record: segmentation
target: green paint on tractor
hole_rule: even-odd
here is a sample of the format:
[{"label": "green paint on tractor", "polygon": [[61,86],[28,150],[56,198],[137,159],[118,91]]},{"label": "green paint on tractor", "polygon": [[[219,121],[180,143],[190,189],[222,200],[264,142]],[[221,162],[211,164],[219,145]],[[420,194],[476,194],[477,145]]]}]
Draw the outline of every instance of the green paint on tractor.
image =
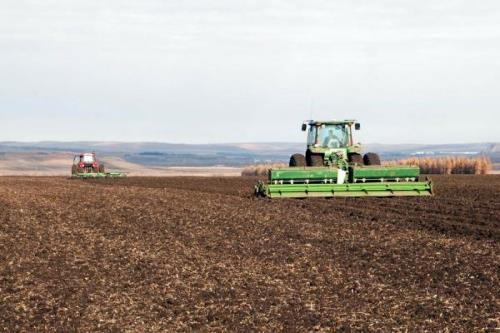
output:
[{"label": "green paint on tractor", "polygon": [[118,172],[107,172],[105,173],[75,173],[70,177],[77,179],[87,179],[106,178],[125,178],[126,174]]},{"label": "green paint on tractor", "polygon": [[361,144],[354,142],[353,130],[359,130],[361,125],[354,120],[334,121],[307,121],[302,126],[303,131],[308,131],[307,147],[305,154],[293,154],[290,159],[289,167],[269,169],[267,182],[259,182],[255,187],[256,195],[274,198],[334,197],[358,197],[423,196],[433,196],[433,186],[430,180],[420,181],[420,169],[415,166],[382,166],[378,155],[374,153],[367,153],[361,156]]}]

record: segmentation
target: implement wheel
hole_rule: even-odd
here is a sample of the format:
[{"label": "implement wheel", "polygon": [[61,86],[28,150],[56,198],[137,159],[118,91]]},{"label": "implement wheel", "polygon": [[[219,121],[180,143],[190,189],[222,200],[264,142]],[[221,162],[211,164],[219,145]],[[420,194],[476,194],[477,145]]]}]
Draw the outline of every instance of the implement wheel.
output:
[{"label": "implement wheel", "polygon": [[318,154],[308,154],[307,159],[306,157],[307,165],[310,166],[317,167],[324,166],[324,163],[323,156]]},{"label": "implement wheel", "polygon": [[348,156],[348,161],[356,165],[363,165],[364,163],[363,158],[360,154],[356,153],[353,153]]},{"label": "implement wheel", "polygon": [[373,165],[374,166],[380,166],[381,164],[380,158],[378,154],[374,153],[368,153],[363,156],[364,163],[365,165],[369,166]]},{"label": "implement wheel", "polygon": [[302,154],[293,154],[290,159],[289,164],[290,167],[305,167],[306,165],[306,160],[304,155]]}]

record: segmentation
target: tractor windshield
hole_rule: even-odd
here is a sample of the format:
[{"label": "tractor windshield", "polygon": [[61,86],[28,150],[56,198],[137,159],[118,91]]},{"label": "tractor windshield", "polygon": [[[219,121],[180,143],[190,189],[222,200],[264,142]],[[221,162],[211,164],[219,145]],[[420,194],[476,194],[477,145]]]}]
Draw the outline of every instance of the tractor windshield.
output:
[{"label": "tractor windshield", "polygon": [[344,124],[325,124],[316,127],[316,143],[325,148],[337,148],[346,147],[348,144],[349,133],[349,129],[348,125]]}]

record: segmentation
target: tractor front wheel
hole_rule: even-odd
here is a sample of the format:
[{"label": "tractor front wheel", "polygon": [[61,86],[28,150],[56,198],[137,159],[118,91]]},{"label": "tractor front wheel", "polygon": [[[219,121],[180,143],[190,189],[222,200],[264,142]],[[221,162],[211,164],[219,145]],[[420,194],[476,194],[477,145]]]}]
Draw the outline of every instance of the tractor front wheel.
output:
[{"label": "tractor front wheel", "polygon": [[289,164],[290,167],[305,167],[306,165],[306,160],[304,155],[302,154],[293,154],[290,159]]},{"label": "tractor front wheel", "polygon": [[363,158],[360,154],[356,153],[353,153],[348,156],[348,161],[356,165],[363,165],[364,163]]},{"label": "tractor front wheel", "polygon": [[98,169],[99,173],[105,173],[105,168],[103,164],[100,164]]},{"label": "tractor front wheel", "polygon": [[324,160],[322,155],[316,154],[308,154],[307,159],[307,165],[310,166],[317,167],[324,166]]},{"label": "tractor front wheel", "polygon": [[369,166],[373,165],[374,166],[380,166],[381,164],[380,158],[378,154],[374,153],[366,153],[363,158],[364,162],[365,165]]}]

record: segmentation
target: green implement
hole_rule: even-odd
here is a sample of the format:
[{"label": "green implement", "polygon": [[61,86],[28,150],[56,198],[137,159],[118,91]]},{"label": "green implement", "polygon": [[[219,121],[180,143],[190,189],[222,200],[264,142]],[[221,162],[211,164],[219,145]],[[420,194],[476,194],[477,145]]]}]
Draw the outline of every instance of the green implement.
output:
[{"label": "green implement", "polygon": [[78,179],[82,179],[111,178],[125,178],[126,174],[118,172],[108,172],[104,173],[73,173],[71,177],[72,178]]},{"label": "green implement", "polygon": [[304,167],[280,168],[269,170],[268,183],[260,182],[255,186],[256,195],[274,198],[295,198],[318,197],[383,197],[406,196],[433,196],[432,182],[428,180],[419,181],[419,171],[418,167],[398,166],[394,167],[378,166],[350,166],[347,172],[339,169],[323,167],[324,168]]}]

